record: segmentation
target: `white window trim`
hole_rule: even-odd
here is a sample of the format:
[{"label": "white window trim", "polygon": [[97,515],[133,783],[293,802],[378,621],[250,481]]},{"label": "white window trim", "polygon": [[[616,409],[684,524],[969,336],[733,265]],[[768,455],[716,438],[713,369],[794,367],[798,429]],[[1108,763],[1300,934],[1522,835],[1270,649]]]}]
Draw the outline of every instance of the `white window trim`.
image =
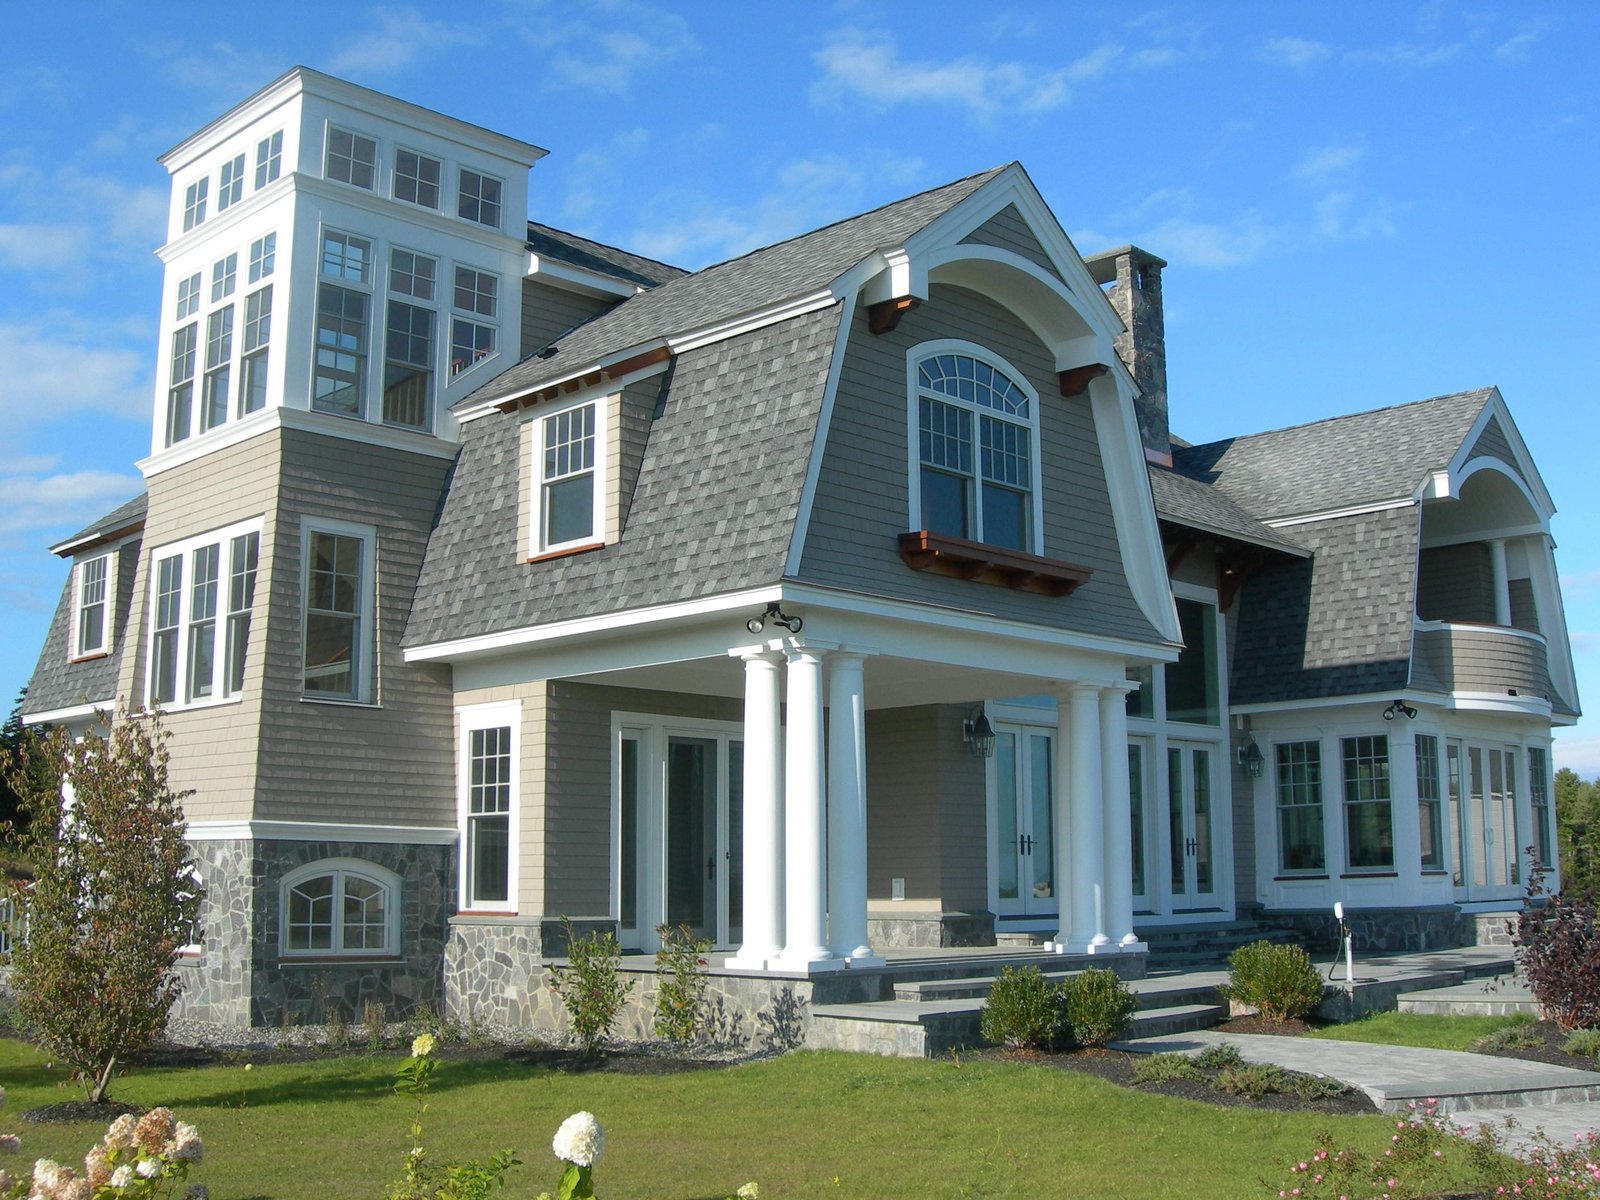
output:
[{"label": "white window trim", "polygon": [[[1029,399],[1030,416],[1026,423],[977,405],[968,405],[954,397],[940,397],[976,414],[987,413],[1031,427],[1030,469],[1031,477],[1029,551],[1040,556],[1044,554],[1042,487],[1042,415],[1039,394],[1022,371],[1001,356],[979,344],[961,339],[936,339],[920,343],[908,349],[906,356],[908,530],[923,530],[920,489],[919,403],[920,397],[917,368],[922,361],[940,354],[957,354],[973,358],[1003,372]],[[981,452],[974,422],[974,519],[981,524],[981,469],[976,461]]]},{"label": "white window trim", "polygon": [[[590,398],[534,410],[534,416],[529,422],[531,443],[530,497],[529,558],[538,558],[606,545],[606,515],[610,492],[608,468],[608,416],[615,394],[608,396]],[[543,465],[546,423],[557,415],[590,405],[595,409],[595,460],[593,472],[594,519],[590,536],[547,545],[543,539],[544,522],[543,501],[544,482]]]},{"label": "white window trim", "polygon": [[[175,556],[181,556],[182,568],[179,592],[179,618],[174,680],[175,696],[160,705],[166,711],[197,709],[240,702],[243,692],[224,695],[227,669],[224,637],[227,618],[226,597],[230,545],[234,538],[254,533],[260,536],[263,526],[263,518],[257,517],[249,520],[150,550],[147,557],[148,587],[147,626],[144,673],[144,694],[147,699],[153,695],[153,674],[155,669],[156,599],[159,577],[155,564]],[[193,554],[196,549],[214,545],[218,547],[218,604],[215,618],[217,634],[213,655],[213,686],[212,695],[194,700],[186,699],[189,651],[188,632],[192,618]],[[257,600],[266,593],[258,573]]]},{"label": "white window trim", "polygon": [[[321,177],[324,182],[339,187],[343,187],[373,195],[382,195],[381,184],[385,176],[382,140],[375,135],[329,121],[325,124],[324,131]],[[332,136],[336,132],[349,135],[354,139],[363,139],[373,144],[373,160],[372,164],[373,180],[370,187],[364,187],[356,183],[335,178],[330,173]]]},{"label": "white window trim", "polygon": [[[436,293],[448,287],[448,301],[440,300],[440,310],[449,315],[444,328],[440,332],[440,357],[443,363],[443,374],[446,386],[452,386],[486,364],[497,360],[503,353],[503,333],[502,312],[507,299],[504,274],[469,262],[439,260],[441,264],[449,267],[449,280],[436,280]],[[491,329],[494,336],[494,348],[480,358],[476,358],[459,372],[452,372],[451,356],[454,346],[454,327],[457,320]],[[495,312],[493,316],[484,315],[475,309],[463,308],[455,303],[457,269],[472,271],[475,275],[491,277],[495,282]]]},{"label": "white window trim", "polygon": [[[448,177],[448,163],[442,158],[434,154],[402,144],[395,144],[392,153],[392,162],[389,169],[390,197],[399,203],[405,204],[427,212],[441,213],[446,193],[446,181]],[[435,185],[438,193],[438,202],[432,206],[399,197],[397,191],[399,157],[401,153],[411,154],[419,159],[435,163],[439,169],[439,177]]]},{"label": "white window trim", "polygon": [[[75,562],[72,573],[72,615],[68,641],[69,661],[82,661],[103,657],[111,652],[113,645],[112,629],[116,598],[118,551],[114,549]],[[105,590],[103,600],[104,610],[100,643],[92,648],[79,645],[79,634],[84,603],[82,591],[84,570],[89,564],[101,560],[106,561]]]},{"label": "white window trim", "polygon": [[[319,517],[303,517],[300,524],[301,550],[299,669],[302,702],[319,703],[373,705],[377,697],[378,653],[375,582],[377,559],[377,531],[375,527]],[[305,659],[305,630],[310,594],[311,537],[313,533],[325,533],[358,538],[362,543],[357,652],[366,651],[368,661],[356,663],[354,695],[316,694],[306,693],[304,683]]]},{"label": "white window trim", "polygon": [[[374,958],[394,958],[400,955],[400,915],[402,904],[402,879],[392,871],[375,863],[353,858],[330,858],[303,865],[286,875],[279,883],[279,956],[285,959]],[[292,888],[305,880],[328,874],[336,875],[332,927],[334,946],[329,949],[290,949],[288,945],[289,923],[289,895]],[[382,886],[386,894],[384,934],[385,944],[380,948],[347,949],[343,948],[343,878],[347,875],[355,875]]]},{"label": "white window trim", "polygon": [[[458,851],[457,910],[462,913],[513,915],[520,913],[520,814],[522,806],[521,773],[521,735],[522,705],[520,700],[457,707],[457,819]],[[508,896],[503,904],[473,905],[468,876],[468,852],[470,793],[470,736],[473,731],[501,727],[510,728],[510,804],[508,826]]]},{"label": "white window trim", "polygon": [[[479,228],[499,231],[503,231],[506,215],[507,181],[503,178],[471,166],[456,163],[456,201],[451,214],[457,219],[473,225]],[[500,198],[497,205],[500,210],[498,221],[493,224],[461,215],[462,177],[463,172],[470,172],[482,179],[497,183],[500,187]],[[479,200],[480,206],[482,201],[480,195]]]},{"label": "white window trim", "polygon": [[[1272,741],[1264,753],[1270,756],[1271,774],[1270,804],[1273,828],[1277,874],[1281,879],[1303,879],[1324,880],[1331,877],[1329,847],[1328,785],[1324,740],[1318,733],[1306,732],[1302,734],[1286,733]],[[1281,775],[1278,756],[1279,746],[1312,744],[1317,750],[1318,789],[1316,806],[1322,818],[1322,832],[1321,843],[1323,862],[1321,867],[1293,868],[1286,865],[1280,820],[1285,807],[1281,802]],[[1308,804],[1286,807],[1314,807]]]}]

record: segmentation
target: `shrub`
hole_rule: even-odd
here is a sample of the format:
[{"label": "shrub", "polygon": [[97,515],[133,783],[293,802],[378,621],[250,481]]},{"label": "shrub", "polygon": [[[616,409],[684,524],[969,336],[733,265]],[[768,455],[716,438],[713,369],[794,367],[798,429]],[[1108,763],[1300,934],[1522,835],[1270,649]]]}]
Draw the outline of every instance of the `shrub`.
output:
[{"label": "shrub", "polygon": [[703,1030],[705,998],[708,983],[703,956],[711,947],[711,941],[695,938],[687,925],[656,927],[662,943],[655,957],[657,976],[656,1006],[653,1027],[657,1035],[680,1044],[687,1044],[696,1040]]},{"label": "shrub", "polygon": [[1237,1047],[1230,1043],[1222,1042],[1206,1047],[1195,1058],[1196,1065],[1207,1071],[1218,1071],[1242,1064],[1244,1060]]},{"label": "shrub", "polygon": [[1600,1025],[1600,929],[1597,925],[1597,906],[1591,893],[1568,898],[1564,893],[1546,897],[1545,880],[1549,870],[1535,856],[1526,889],[1525,902],[1511,933],[1519,972],[1525,978],[1543,1014],[1563,1030]]},{"label": "shrub", "polygon": [[1122,1036],[1130,1026],[1137,1002],[1130,990],[1112,970],[1100,968],[1091,968],[1068,978],[1060,987],[1064,1023],[1070,1036],[1077,1044],[1087,1047],[1100,1047]]},{"label": "shrub", "polygon": [[1060,990],[1045,978],[1036,966],[1017,967],[1004,966],[994,983],[980,1015],[980,1030],[984,1039],[1013,1051],[1044,1048],[1053,1043],[1062,1025]]},{"label": "shrub", "polygon": [[1222,1069],[1214,1082],[1216,1087],[1227,1094],[1240,1096],[1254,1100],[1271,1093],[1287,1091],[1291,1086],[1288,1073],[1275,1065],[1264,1063],[1243,1063]]},{"label": "shrub", "polygon": [[1220,990],[1229,1000],[1254,1008],[1268,1021],[1281,1022],[1307,1015],[1320,1004],[1323,994],[1322,978],[1307,952],[1299,946],[1274,944],[1263,940],[1237,948],[1229,957],[1229,980]]},{"label": "shrub", "polygon": [[386,1034],[388,1021],[387,1007],[381,1001],[368,1001],[364,1003],[362,1015],[367,1047],[369,1051],[375,1053],[382,1049]]},{"label": "shrub", "polygon": [[1544,1037],[1539,1033],[1530,1020],[1522,1020],[1507,1025],[1476,1040],[1471,1047],[1476,1052],[1517,1050],[1538,1048],[1544,1046]]},{"label": "shrub", "polygon": [[[204,1145],[194,1126],[175,1120],[169,1108],[153,1108],[137,1119],[129,1113],[118,1117],[84,1158],[82,1172],[46,1158],[36,1160],[31,1171],[19,1177],[0,1169],[0,1194],[10,1200],[65,1197],[137,1197],[143,1200],[169,1195],[185,1180],[191,1166],[201,1163]],[[0,1151],[13,1154],[21,1149],[21,1139],[15,1135],[0,1135]],[[203,1185],[196,1184],[184,1192],[185,1200],[209,1195]],[[0,1088],[0,1105],[5,1100]]]},{"label": "shrub", "polygon": [[1568,1054],[1577,1057],[1595,1058],[1600,1056],[1600,1029],[1581,1029],[1573,1032],[1567,1037],[1561,1048]]},{"label": "shrub", "polygon": [[1334,1098],[1345,1094],[1349,1089],[1344,1083],[1329,1077],[1290,1072],[1288,1078],[1290,1089],[1298,1098],[1308,1101]]},{"label": "shrub", "polygon": [[611,931],[598,931],[584,938],[576,937],[569,920],[562,918],[568,948],[569,966],[553,969],[553,987],[567,1014],[572,1035],[586,1054],[597,1054],[609,1040],[633,986],[632,981],[623,981],[620,969],[621,948]]},{"label": "shrub", "polygon": [[[117,1063],[150,1044],[162,1031],[181,987],[174,969],[180,947],[191,941],[203,890],[194,876],[181,805],[185,794],[173,791],[168,782],[166,736],[157,714],[135,714],[123,709],[103,735],[75,742],[61,730],[52,731],[43,746],[49,770],[14,770],[10,778],[28,812],[28,828],[19,841],[38,871],[27,902],[27,936],[12,950],[10,985],[23,1018],[53,1055],[70,1066],[92,1102],[103,1101]],[[69,820],[63,812],[61,783],[70,784],[75,798]]]},{"label": "shrub", "polygon": [[1205,1075],[1189,1056],[1179,1053],[1168,1052],[1143,1056],[1135,1065],[1131,1081],[1136,1084],[1182,1080],[1203,1080]]}]

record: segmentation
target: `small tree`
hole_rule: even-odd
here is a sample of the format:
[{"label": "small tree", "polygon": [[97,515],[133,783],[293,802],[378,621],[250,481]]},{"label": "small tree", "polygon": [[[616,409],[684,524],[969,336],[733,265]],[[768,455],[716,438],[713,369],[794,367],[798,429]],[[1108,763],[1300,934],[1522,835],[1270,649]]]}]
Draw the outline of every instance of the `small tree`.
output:
[{"label": "small tree", "polygon": [[30,775],[16,770],[11,777],[29,821],[20,843],[35,865],[36,877],[27,901],[27,934],[13,949],[11,982],[21,1014],[51,1053],[71,1065],[91,1102],[102,1102],[117,1062],[149,1045],[162,1031],[181,987],[174,970],[178,949],[189,940],[202,895],[191,866],[180,795],[168,786],[166,734],[157,715],[122,712],[101,736],[74,741],[60,729],[49,733],[43,751],[54,770]]}]

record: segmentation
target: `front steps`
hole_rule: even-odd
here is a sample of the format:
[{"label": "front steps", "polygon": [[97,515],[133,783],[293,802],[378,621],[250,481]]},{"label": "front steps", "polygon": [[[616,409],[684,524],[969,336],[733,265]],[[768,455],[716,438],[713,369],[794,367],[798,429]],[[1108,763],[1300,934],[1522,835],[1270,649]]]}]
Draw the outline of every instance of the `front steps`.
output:
[{"label": "front steps", "polygon": [[1276,944],[1303,944],[1301,938],[1292,930],[1245,920],[1240,920],[1214,925],[1182,925],[1140,928],[1139,935],[1148,946],[1152,966],[1177,968],[1224,963],[1237,948],[1260,941],[1267,941]]}]

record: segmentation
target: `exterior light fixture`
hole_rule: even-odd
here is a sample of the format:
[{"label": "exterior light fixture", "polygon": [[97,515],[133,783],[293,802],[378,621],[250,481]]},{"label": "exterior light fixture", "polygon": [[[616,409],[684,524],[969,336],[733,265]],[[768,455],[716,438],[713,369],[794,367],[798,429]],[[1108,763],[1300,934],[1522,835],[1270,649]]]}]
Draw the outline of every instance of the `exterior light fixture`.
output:
[{"label": "exterior light fixture", "polygon": [[982,759],[991,758],[995,752],[996,738],[994,729],[981,705],[975,708],[963,721],[963,735],[973,756]]},{"label": "exterior light fixture", "polygon": [[1239,748],[1238,755],[1238,760],[1241,767],[1250,778],[1259,778],[1263,774],[1265,759],[1252,733],[1247,744]]},{"label": "exterior light fixture", "polygon": [[1385,721],[1393,721],[1399,714],[1404,714],[1407,719],[1414,720],[1418,714],[1418,710],[1406,704],[1403,699],[1397,698],[1387,707],[1383,711],[1382,716]]},{"label": "exterior light fixture", "polygon": [[770,602],[763,614],[746,621],[746,628],[752,635],[761,633],[769,621],[776,626],[783,628],[792,634],[798,634],[803,627],[803,618],[787,615],[781,609],[779,602]]}]

